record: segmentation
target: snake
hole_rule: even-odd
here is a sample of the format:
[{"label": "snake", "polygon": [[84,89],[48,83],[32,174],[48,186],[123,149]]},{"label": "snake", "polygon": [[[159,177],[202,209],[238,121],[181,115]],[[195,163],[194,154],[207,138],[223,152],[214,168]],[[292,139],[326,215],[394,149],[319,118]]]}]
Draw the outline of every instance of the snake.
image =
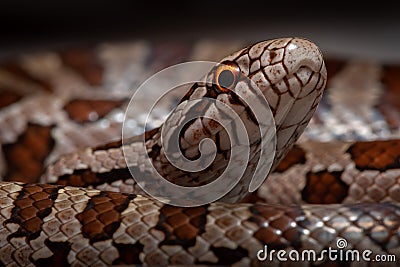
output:
[{"label": "snake", "polygon": [[[179,54],[190,53],[184,45],[168,58],[164,51],[181,44],[164,44],[150,52],[146,42],[110,44],[24,54],[0,64],[0,139],[2,145],[0,195],[0,261],[2,266],[288,266],[292,264],[304,266],[397,266],[400,255],[400,149],[399,133],[398,78],[393,78],[398,68],[392,66],[378,67],[372,63],[340,60],[325,61],[319,47],[308,39],[297,37],[272,39],[249,45],[230,54],[218,63],[172,103],[181,107],[174,122],[168,122],[164,111],[150,117],[151,129],[121,141],[121,129],[132,92],[131,88],[144,81],[133,77],[146,77],[173,61],[180,61]],[[244,171],[241,179],[218,200],[197,206],[181,206],[162,201],[148,194],[131,174],[132,168],[141,173],[149,172],[145,157],[157,172],[170,182],[186,187],[199,187],[216,181],[232,159]],[[212,164],[200,171],[190,172],[179,169],[168,161],[165,145],[177,126],[192,109],[205,111],[210,117],[189,120],[178,134],[179,151],[189,160],[201,158],[199,147],[203,139],[210,138],[216,145],[216,155]],[[266,98],[274,129],[274,140],[268,162],[264,181],[255,192],[250,193],[248,189],[262,155],[261,144],[266,135],[258,129],[261,123],[250,106],[258,97],[247,103],[240,96],[252,96],[254,87]],[[232,141],[223,125],[216,122],[223,112],[218,105],[202,105],[202,101],[190,105],[190,100],[201,100],[206,98],[220,101],[236,112],[248,133],[249,158],[247,162],[235,161],[232,151]],[[348,252],[370,251],[369,258],[359,261],[342,257]],[[128,125],[133,133],[143,121],[141,114],[137,115]],[[315,257],[304,261],[298,258],[305,251]],[[214,53],[229,50],[228,45],[220,44],[220,49],[211,49]],[[210,44],[206,43],[191,51],[201,51]],[[323,253],[335,249],[330,257]],[[163,187],[149,181],[151,187]],[[383,73],[390,73],[380,83]]]}]

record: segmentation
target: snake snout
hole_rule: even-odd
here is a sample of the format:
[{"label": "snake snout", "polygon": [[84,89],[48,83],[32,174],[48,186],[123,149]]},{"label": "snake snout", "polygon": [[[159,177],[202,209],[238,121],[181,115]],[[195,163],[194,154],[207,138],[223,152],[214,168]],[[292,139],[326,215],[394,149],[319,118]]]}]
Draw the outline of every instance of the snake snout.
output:
[{"label": "snake snout", "polygon": [[293,38],[292,41],[287,44],[283,61],[284,66],[287,68],[286,71],[288,74],[292,74],[296,72],[300,68],[306,66],[312,71],[320,73],[323,77],[323,79],[326,79],[327,73],[323,58],[323,54],[317,45],[311,41],[307,39],[303,38]]}]

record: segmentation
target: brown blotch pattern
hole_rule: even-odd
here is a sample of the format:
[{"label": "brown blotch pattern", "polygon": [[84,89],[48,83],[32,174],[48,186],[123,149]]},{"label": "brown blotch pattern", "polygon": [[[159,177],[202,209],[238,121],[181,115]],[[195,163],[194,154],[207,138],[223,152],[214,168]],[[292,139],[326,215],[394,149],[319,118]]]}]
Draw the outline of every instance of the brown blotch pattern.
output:
[{"label": "brown blotch pattern", "polygon": [[294,165],[299,164],[303,164],[306,162],[305,151],[300,147],[296,145],[295,144],[292,148],[275,169],[274,172],[276,172],[280,173],[284,172],[288,169]]},{"label": "brown blotch pattern", "polygon": [[306,174],[306,184],[302,192],[302,199],[306,202],[312,204],[331,204],[340,203],[344,200],[348,193],[349,186],[341,180],[342,171],[327,172],[329,171],[320,171],[318,172],[310,172]]},{"label": "brown blotch pattern", "polygon": [[15,143],[7,144],[3,144],[3,150],[8,169],[4,179],[7,181],[19,181],[23,178],[23,182],[32,183],[37,182],[44,169],[44,161],[51,152],[55,144],[55,142],[51,135],[51,133],[53,126],[42,126],[35,124],[28,124],[26,131],[21,135],[19,137]]},{"label": "brown blotch pattern", "polygon": [[249,208],[252,214],[248,221],[256,222],[258,230],[252,235],[256,238],[263,244],[268,245],[269,248],[274,249],[283,249],[289,247],[299,248],[300,244],[300,239],[302,232],[302,228],[296,224],[297,219],[304,216],[300,208],[294,208],[276,207],[271,205],[255,204]]},{"label": "brown blotch pattern", "polygon": [[160,213],[158,223],[154,228],[161,231],[165,234],[165,238],[160,245],[179,245],[186,249],[189,247],[194,246],[197,236],[202,234],[205,230],[206,219],[207,213],[207,206],[196,207],[190,208],[184,208],[176,207],[165,205],[160,209]]},{"label": "brown blotch pattern", "polygon": [[19,101],[22,97],[22,95],[15,92],[11,90],[2,90],[2,88],[0,88],[0,109],[1,109],[10,105],[14,103]]},{"label": "brown blotch pattern", "polygon": [[95,173],[87,169],[83,169],[85,170],[76,170],[71,174],[66,174],[61,176],[57,179],[56,183],[60,185],[66,186],[85,187],[90,184],[91,185],[95,185],[103,182],[97,177],[97,173]]},{"label": "brown blotch pattern", "polygon": [[119,257],[113,261],[114,266],[115,265],[128,264],[137,264],[142,265],[142,263],[139,257],[140,253],[143,251],[144,247],[145,246],[137,242],[134,244],[122,244],[113,242],[113,246],[118,250]]},{"label": "brown blotch pattern", "polygon": [[357,142],[350,146],[347,151],[351,156],[352,160],[355,162],[357,169],[362,170],[374,170],[385,171],[391,169],[400,168],[400,146],[399,142],[392,140],[384,140],[386,141],[362,142]]},{"label": "brown blotch pattern", "polygon": [[76,122],[81,123],[92,122],[104,117],[113,109],[122,105],[123,101],[121,100],[91,100],[85,99],[87,100],[81,100],[75,99],[67,103],[63,108],[67,113],[70,118]]},{"label": "brown blotch pattern", "polygon": [[378,107],[381,112],[384,116],[389,125],[393,129],[397,129],[400,125],[400,111],[399,113],[400,107],[400,65],[386,65],[383,69],[383,73],[382,82],[386,89],[380,100]]},{"label": "brown blotch pattern", "polygon": [[[211,246],[209,250],[213,252],[213,254],[218,256],[218,261],[216,265],[221,266],[231,266],[237,262],[238,262],[243,258],[249,257],[249,252],[245,249],[241,247],[238,247],[234,249],[223,247],[221,247]],[[210,264],[210,265],[213,263],[206,261],[200,261],[197,263]]]},{"label": "brown blotch pattern", "polygon": [[41,79],[32,75],[18,64],[19,63],[13,62],[6,62],[0,66],[0,68],[5,70],[13,75],[15,75],[17,79],[28,81],[26,82],[32,83],[39,86],[43,90],[48,92],[52,92],[53,88],[51,84],[47,81]]},{"label": "brown blotch pattern", "polygon": [[277,53],[273,50],[275,49],[271,50],[269,55],[270,57],[271,62],[277,55]]},{"label": "brown blotch pattern", "polygon": [[257,191],[254,192],[249,194],[244,197],[240,202],[241,203],[265,203],[266,201],[267,200],[258,195]]},{"label": "brown blotch pattern", "polygon": [[80,222],[82,226],[81,228],[83,236],[89,239],[91,244],[100,241],[111,239],[115,231],[119,228],[121,221],[121,212],[126,209],[131,199],[132,199],[136,196],[134,195],[125,194],[113,192],[101,192],[97,195],[92,197],[89,201],[84,211],[76,215],[76,217]]},{"label": "brown blotch pattern", "polygon": [[71,265],[68,262],[68,256],[71,250],[71,245],[67,242],[53,242],[48,239],[46,239],[44,243],[50,250],[53,254],[53,255],[47,258],[43,258],[39,259],[34,262],[35,266],[48,266],[67,267]]},{"label": "brown blotch pattern", "polygon": [[15,223],[20,226],[18,230],[10,235],[7,239],[11,239],[14,237],[27,237],[28,241],[36,239],[40,234],[43,223],[43,219],[51,213],[53,204],[58,194],[58,186],[43,184],[25,184],[14,202],[14,207],[11,212],[11,217],[5,221],[5,224],[11,223]]},{"label": "brown blotch pattern", "polygon": [[80,187],[95,186],[106,183],[110,184],[114,181],[118,180],[125,181],[126,179],[133,178],[128,168],[123,168],[121,169],[115,169],[109,172],[99,173],[93,172],[89,169],[76,170],[71,174],[66,174],[59,177],[56,183],[60,185]]},{"label": "brown blotch pattern", "polygon": [[60,52],[60,56],[64,64],[71,68],[79,75],[88,83],[93,86],[97,86],[102,84],[104,67],[101,64],[96,54],[96,50],[91,48],[75,48]]},{"label": "brown blotch pattern", "polygon": [[115,141],[107,143],[108,144],[100,145],[92,149],[93,151],[106,150],[113,148],[120,148],[122,145],[122,139]]},{"label": "brown blotch pattern", "polygon": [[[145,132],[144,135],[145,140],[148,141],[149,139],[153,138],[154,135],[159,132],[160,128],[158,127],[159,128],[155,128]],[[137,137],[132,137],[131,140],[133,142],[136,140],[141,140],[137,138],[139,137],[135,136]]]}]

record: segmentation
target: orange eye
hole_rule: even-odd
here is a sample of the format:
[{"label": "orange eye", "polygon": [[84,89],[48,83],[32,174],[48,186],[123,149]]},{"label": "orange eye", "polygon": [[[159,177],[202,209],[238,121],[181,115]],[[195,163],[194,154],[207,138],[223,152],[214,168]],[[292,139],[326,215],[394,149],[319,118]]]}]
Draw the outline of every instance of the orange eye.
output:
[{"label": "orange eye", "polygon": [[228,64],[222,64],[218,66],[215,72],[214,79],[214,87],[220,92],[226,93],[235,86],[240,70],[239,69],[235,64],[231,63],[226,63]]}]

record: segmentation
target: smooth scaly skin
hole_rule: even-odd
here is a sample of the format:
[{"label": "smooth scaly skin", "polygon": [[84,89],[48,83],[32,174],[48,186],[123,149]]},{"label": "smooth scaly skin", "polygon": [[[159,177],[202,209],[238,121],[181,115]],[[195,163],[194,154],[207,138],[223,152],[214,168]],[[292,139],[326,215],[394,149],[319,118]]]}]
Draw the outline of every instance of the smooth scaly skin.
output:
[{"label": "smooth scaly skin", "polygon": [[[211,264],[244,266],[262,264],[256,259],[257,252],[266,244],[269,249],[313,249],[318,253],[327,246],[334,248],[338,237],[347,238],[350,246],[359,250],[370,249],[379,254],[398,253],[398,233],[400,217],[397,205],[372,204],[368,205],[339,205],[290,207],[261,204],[211,204],[203,207],[191,208],[181,208],[168,206],[144,197],[70,187],[63,188],[47,185],[27,185],[11,183],[2,183],[0,188],[2,208],[2,237],[1,260],[4,265],[16,263],[24,266],[35,265],[45,266],[70,263],[75,266],[104,266],[114,264],[145,264],[151,266],[202,264]],[[37,214],[31,218],[24,214]]]},{"label": "smooth scaly skin", "polygon": [[[326,69],[319,49],[312,43],[304,39],[286,39],[262,42],[241,50],[225,58],[220,62],[234,62],[240,69],[241,73],[257,85],[268,101],[273,114],[276,126],[276,151],[272,168],[276,166],[298,138],[310,120],[321,98],[326,81]],[[172,166],[165,157],[160,138],[161,130],[153,130],[146,133],[146,148],[152,159],[152,164],[162,176],[174,183],[187,186],[199,185],[212,181],[220,176],[229,160],[230,145],[228,136],[220,125],[216,126],[212,121],[199,118],[187,127],[185,131],[181,134],[180,143],[184,155],[190,158],[195,158],[199,153],[197,149],[201,140],[208,137],[216,141],[218,152],[213,164],[202,172],[186,173]],[[132,192],[132,180],[124,162],[123,151],[120,143],[115,143],[105,149],[89,149],[63,157],[50,167],[41,182],[54,182],[58,180],[63,184],[78,186],[88,185],[82,180],[96,180],[96,185],[111,181],[109,173],[116,169],[123,173],[124,177],[115,177],[119,180],[129,180],[129,185],[121,184],[120,192]],[[214,74],[213,71],[207,78],[207,86],[196,84],[183,99],[200,99],[204,97],[214,98],[227,104],[236,111],[244,123],[249,134],[250,150],[250,160],[247,166],[246,171],[238,185],[224,197],[223,201],[238,202],[248,193],[248,186],[258,161],[260,141],[260,135],[258,131],[258,123],[253,121],[244,104],[226,93],[215,93],[214,89],[210,88],[209,82]],[[142,169],[149,169],[143,164],[145,155],[139,153],[142,143],[138,141],[133,141],[128,144],[124,144],[126,156],[135,168]],[[250,94],[247,83],[238,81],[232,91],[241,91]],[[218,118],[219,110],[208,110],[204,113]],[[106,180],[95,177],[99,172]],[[188,111],[183,109],[182,114],[183,118]],[[173,126],[166,125],[167,129]],[[168,143],[168,138],[163,142]],[[137,191],[133,193],[142,193]]]},{"label": "smooth scaly skin", "polygon": [[[216,264],[231,265],[235,263],[239,265],[260,264],[256,257],[257,251],[267,244],[270,249],[311,248],[318,252],[325,247],[335,247],[337,237],[345,237],[349,242],[349,246],[362,250],[368,248],[379,254],[398,253],[399,208],[396,204],[338,205],[287,207],[262,204],[212,204],[204,207],[185,209],[166,206],[141,196],[46,185],[23,185],[4,183],[1,188],[2,218],[4,219],[2,231],[4,237],[2,247],[2,261],[5,265],[14,261],[22,265],[28,265],[26,261],[31,261],[37,264],[47,265],[55,262],[88,265],[133,264],[143,262],[150,265],[183,264]],[[352,144],[339,145],[338,153],[331,157],[337,162],[319,164],[307,163],[306,168],[310,168],[319,174],[325,169],[338,172],[338,166],[351,166],[350,156],[356,164],[354,169],[366,174],[368,169],[381,175],[367,175],[369,180],[383,186],[379,179],[392,179],[391,188],[398,188],[396,153],[389,150],[394,144],[386,145],[375,141],[376,146],[386,152],[387,158],[378,162],[388,163],[379,169],[377,164],[363,165],[363,160],[356,155],[363,155],[374,148],[368,147],[348,151]],[[94,153],[102,163],[99,169],[112,165],[108,159],[114,159],[114,166],[119,164],[118,149],[109,149]],[[278,158],[287,152],[279,144],[279,138],[291,139],[292,134],[279,136],[279,129],[283,129],[276,116],[278,126]],[[378,201],[396,200],[396,190],[389,199],[371,199]],[[365,176],[358,185],[370,188],[371,183],[365,182]],[[272,97],[267,95],[273,110],[277,109],[273,104]],[[290,170],[281,165],[277,170],[282,172]],[[335,175],[334,179],[328,178],[328,184],[337,181]],[[300,161],[295,162],[300,168],[303,163],[300,156]],[[87,149],[89,159],[92,151]],[[342,157],[343,165],[337,160]],[[306,115],[310,115],[310,110],[306,110]],[[345,189],[338,188],[339,193]],[[84,180],[78,177],[77,182]],[[317,154],[315,158],[323,158]],[[305,117],[299,116],[300,121]],[[74,164],[71,160],[69,167]]]}]

